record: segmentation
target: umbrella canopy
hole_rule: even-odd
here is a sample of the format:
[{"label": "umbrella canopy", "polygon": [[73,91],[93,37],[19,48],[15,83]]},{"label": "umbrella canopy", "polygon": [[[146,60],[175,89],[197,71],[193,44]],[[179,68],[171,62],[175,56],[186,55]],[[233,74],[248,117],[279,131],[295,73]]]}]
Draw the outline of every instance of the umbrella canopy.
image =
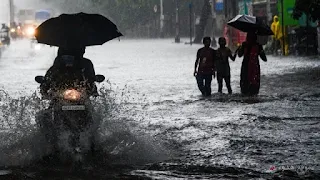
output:
[{"label": "umbrella canopy", "polygon": [[75,48],[96,45],[101,45],[108,41],[118,37],[122,36],[115,24],[105,17],[98,14],[94,14],[79,13],[75,14],[63,14],[58,17],[52,18],[42,23],[36,30],[35,36],[38,42],[49,45],[68,48]]},{"label": "umbrella canopy", "polygon": [[254,32],[258,35],[273,35],[273,33],[269,26],[261,21],[260,19],[254,16],[246,15],[237,15],[236,17],[231,20],[227,23],[228,25],[233,27],[241,31],[246,32]]}]

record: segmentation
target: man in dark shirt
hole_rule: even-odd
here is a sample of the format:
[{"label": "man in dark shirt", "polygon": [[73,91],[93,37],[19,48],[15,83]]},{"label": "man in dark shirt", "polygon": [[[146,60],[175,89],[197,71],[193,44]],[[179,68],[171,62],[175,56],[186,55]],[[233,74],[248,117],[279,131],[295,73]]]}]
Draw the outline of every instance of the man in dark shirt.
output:
[{"label": "man in dark shirt", "polygon": [[196,78],[199,90],[200,90],[203,96],[210,96],[211,94],[211,88],[212,76],[216,77],[215,76],[215,57],[216,53],[214,49],[210,48],[211,41],[211,37],[204,37],[203,40],[204,47],[199,49],[197,53],[197,57],[195,63],[194,75]]}]

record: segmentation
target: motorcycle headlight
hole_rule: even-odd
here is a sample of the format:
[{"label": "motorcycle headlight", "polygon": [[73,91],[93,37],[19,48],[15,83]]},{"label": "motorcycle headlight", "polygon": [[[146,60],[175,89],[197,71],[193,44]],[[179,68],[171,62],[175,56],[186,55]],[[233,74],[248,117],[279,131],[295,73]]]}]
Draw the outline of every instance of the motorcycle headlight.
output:
[{"label": "motorcycle headlight", "polygon": [[81,92],[78,91],[74,89],[70,89],[66,90],[63,94],[63,97],[65,100],[76,101],[80,100],[81,96]]},{"label": "motorcycle headlight", "polygon": [[35,34],[35,29],[31,27],[27,28],[27,34],[30,35],[30,36]]},{"label": "motorcycle headlight", "polygon": [[16,29],[13,28],[10,30],[12,33],[16,32]]}]

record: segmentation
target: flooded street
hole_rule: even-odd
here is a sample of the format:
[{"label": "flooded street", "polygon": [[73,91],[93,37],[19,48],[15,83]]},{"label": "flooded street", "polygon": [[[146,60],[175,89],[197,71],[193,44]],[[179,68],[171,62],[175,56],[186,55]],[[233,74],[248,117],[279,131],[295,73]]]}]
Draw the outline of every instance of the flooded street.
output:
[{"label": "flooded street", "polygon": [[72,172],[68,166],[46,163],[43,159],[50,153],[44,140],[37,130],[35,123],[35,115],[48,105],[40,99],[38,84],[33,80],[36,75],[44,75],[56,56],[56,48],[43,46],[41,50],[33,50],[27,40],[13,41],[11,46],[5,49],[0,60],[0,124],[0,167],[0,178],[15,179],[227,179],[320,179],[320,58],[287,57],[283,58],[268,56],[268,62],[261,62],[261,85],[260,94],[255,97],[244,97],[240,95],[240,71],[242,59],[237,58],[235,62],[230,62],[231,70],[231,84],[234,94],[228,95],[224,84],[224,94],[217,94],[218,86],[215,78],[212,84],[213,96],[204,99],[197,87],[193,72],[196,53],[201,45],[176,44],[170,39],[164,40],[115,40],[100,46],[87,48],[85,56],[92,60],[97,74],[103,74],[108,80],[98,85],[101,96],[93,100],[95,115],[101,119],[100,135],[103,152],[80,172]]}]

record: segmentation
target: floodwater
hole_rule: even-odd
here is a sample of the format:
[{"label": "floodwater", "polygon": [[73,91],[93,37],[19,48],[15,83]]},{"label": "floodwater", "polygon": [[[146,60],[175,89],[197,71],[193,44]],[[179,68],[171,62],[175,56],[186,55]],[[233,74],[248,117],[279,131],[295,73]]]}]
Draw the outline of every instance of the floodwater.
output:
[{"label": "floodwater", "polygon": [[[200,45],[175,44],[170,38],[163,40],[133,40],[113,41],[101,46],[87,48],[86,56],[92,60],[97,74],[106,75],[107,81],[98,85],[101,96],[93,100],[96,117],[102,119],[99,131],[103,151],[98,157],[87,163],[81,171],[71,171],[69,166],[57,163],[47,162],[50,151],[43,137],[38,131],[35,122],[35,115],[47,106],[47,102],[41,100],[38,85],[34,80],[35,75],[43,75],[52,63],[57,49],[45,46],[38,50],[32,49],[28,40],[18,40],[4,50],[0,62],[0,123],[0,150],[0,178],[15,179],[320,179],[320,60],[316,58],[290,57],[283,58],[270,56],[267,62],[261,62],[261,91],[257,97],[241,97],[239,86],[241,59],[231,62],[232,86],[234,94],[218,94],[216,80],[212,84],[213,95],[209,98],[202,98],[196,84],[193,71],[196,52]],[[228,92],[224,86],[224,93]]]}]

